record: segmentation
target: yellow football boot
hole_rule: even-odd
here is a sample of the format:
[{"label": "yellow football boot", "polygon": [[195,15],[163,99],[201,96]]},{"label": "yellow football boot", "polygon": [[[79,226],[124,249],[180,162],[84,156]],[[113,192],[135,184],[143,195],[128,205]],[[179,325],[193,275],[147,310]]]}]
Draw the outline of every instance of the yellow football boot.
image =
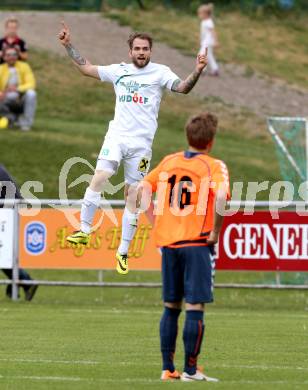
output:
[{"label": "yellow football boot", "polygon": [[76,231],[74,232],[66,238],[67,241],[73,244],[78,244],[87,245],[91,237],[91,235],[83,232],[81,231]]},{"label": "yellow football boot", "polygon": [[128,257],[125,253],[125,255],[121,255],[118,251],[116,254],[117,266],[116,268],[118,273],[123,275],[127,274],[129,270],[128,267]]}]

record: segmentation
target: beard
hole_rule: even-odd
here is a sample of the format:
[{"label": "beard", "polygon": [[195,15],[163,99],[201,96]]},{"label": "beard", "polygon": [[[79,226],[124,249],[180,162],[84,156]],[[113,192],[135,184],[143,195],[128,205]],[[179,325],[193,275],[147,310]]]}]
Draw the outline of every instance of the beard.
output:
[{"label": "beard", "polygon": [[139,59],[135,57],[132,57],[132,61],[134,65],[138,68],[142,68],[146,66],[150,61],[150,57],[146,57],[143,59]]}]

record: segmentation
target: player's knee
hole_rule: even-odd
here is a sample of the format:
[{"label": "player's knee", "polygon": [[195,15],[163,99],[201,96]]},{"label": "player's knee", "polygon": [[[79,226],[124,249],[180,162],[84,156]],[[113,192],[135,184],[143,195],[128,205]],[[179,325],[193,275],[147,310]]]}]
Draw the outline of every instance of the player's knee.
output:
[{"label": "player's knee", "polygon": [[189,310],[198,311],[204,311],[204,305],[203,303],[199,303],[195,304],[186,303],[185,306],[185,308],[188,312]]},{"label": "player's knee", "polygon": [[102,180],[105,181],[116,173],[118,168],[118,163],[115,161],[111,161],[102,159],[98,159],[93,179],[96,181]]},{"label": "player's knee", "polygon": [[110,172],[104,171],[100,171],[96,170],[94,175],[91,181],[90,187],[93,191],[97,191],[98,192],[103,190],[103,187],[105,183],[112,174]]},{"label": "player's knee", "polygon": [[182,302],[164,302],[164,306],[171,309],[181,309],[182,307]]}]

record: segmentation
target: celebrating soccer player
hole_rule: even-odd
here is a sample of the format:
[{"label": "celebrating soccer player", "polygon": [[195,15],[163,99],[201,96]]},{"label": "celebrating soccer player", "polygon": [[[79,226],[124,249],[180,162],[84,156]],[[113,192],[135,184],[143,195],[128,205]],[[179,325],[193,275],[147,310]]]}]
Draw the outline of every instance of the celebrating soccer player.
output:
[{"label": "celebrating soccer player", "polygon": [[[200,350],[204,332],[204,305],[213,301],[213,282],[215,265],[213,254],[213,244],[217,243],[223,220],[222,211],[229,196],[229,177],[226,165],[220,160],[213,158],[208,155],[211,150],[217,127],[217,118],[208,112],[191,118],[186,125],[186,131],[189,147],[187,151],[169,155],[163,159],[159,165],[146,176],[142,184],[143,194],[157,193],[157,204],[155,210],[155,215],[154,235],[157,246],[162,247],[162,265],[163,297],[165,309],[160,322],[160,334],[163,365],[161,380],[169,380],[180,379],[184,381],[218,381],[207,376],[197,367],[197,360]],[[181,310],[183,298],[185,300],[186,318],[183,331],[183,337],[185,354],[184,371],[182,375],[174,368],[174,357],[178,327],[178,320]],[[150,207],[150,215],[154,208]]]},{"label": "celebrating soccer player", "polygon": [[[152,153],[151,149],[153,140],[157,127],[157,119],[162,93],[165,88],[175,92],[186,94],[190,92],[198,80],[207,63],[207,53],[198,54],[194,71],[183,81],[166,66],[151,62],[152,46],[152,37],[145,33],[134,33],[128,38],[129,53],[132,63],[123,63],[106,66],[99,66],[93,65],[81,55],[71,42],[70,31],[63,21],[63,27],[59,34],[59,39],[74,63],[83,75],[95,78],[99,80],[112,83],[115,90],[116,100],[114,120],[110,121],[108,131],[99,154],[95,172],[91,182],[85,193],[81,210],[81,224],[80,231],[75,232],[66,239],[70,242],[77,244],[87,244],[90,238],[91,228],[95,212],[101,201],[101,193],[107,180],[116,173],[122,160],[124,165],[125,185],[125,199],[129,193],[132,199],[138,199],[137,192],[138,182],[143,179],[149,168]],[[122,239],[116,255],[117,265],[117,271],[121,274],[127,274],[128,270],[127,255],[130,243],[134,236],[136,230],[139,214],[136,207],[136,201],[131,204],[127,200],[122,221]]]}]

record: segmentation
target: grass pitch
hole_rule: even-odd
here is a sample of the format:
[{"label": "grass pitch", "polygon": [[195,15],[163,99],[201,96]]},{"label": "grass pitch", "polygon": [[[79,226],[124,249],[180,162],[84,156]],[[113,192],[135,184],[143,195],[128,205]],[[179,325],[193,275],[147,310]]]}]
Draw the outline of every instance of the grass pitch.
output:
[{"label": "grass pitch", "polygon": [[[170,387],[185,388],[192,385],[184,383],[162,384],[159,380],[161,369],[158,328],[161,311],[160,291],[156,289],[113,289],[40,287],[33,302],[14,303],[4,298],[4,288],[0,286],[0,389],[10,390],[61,389],[136,389]],[[200,361],[209,375],[216,376],[222,381],[217,384],[193,384],[194,388],[206,387],[224,389],[302,389],[308,386],[307,341],[308,317],[308,298],[305,292],[216,290],[216,304],[209,305],[206,316],[206,334]],[[27,134],[3,131],[0,135],[0,158],[21,185],[25,180],[39,180],[45,185],[40,197],[58,197],[58,174],[65,159],[75,156],[87,158],[94,164],[108,122],[113,115],[114,99],[112,88],[83,78],[71,68],[69,61],[40,52],[31,53],[31,60],[38,80],[39,100],[37,119],[33,131]],[[273,181],[279,177],[277,164],[273,162],[274,147],[267,137],[256,131],[261,126],[256,117],[219,101],[202,101],[191,97],[167,96],[162,104],[159,129],[154,146],[154,166],[164,155],[185,147],[182,127],[189,115],[204,109],[219,113],[221,131],[213,153],[221,157],[230,165],[232,180]],[[37,278],[95,280],[94,272],[34,271],[30,274]],[[132,281],[159,280],[159,274],[133,272],[124,279]],[[180,331],[176,358],[177,368],[182,371],[183,351]],[[82,197],[85,187],[78,186],[68,192],[70,198]],[[111,272],[106,274],[106,281],[124,280]],[[243,273],[234,280],[244,282],[255,278]],[[230,281],[230,274],[218,273],[218,281]],[[85,172],[75,169],[76,176]]]},{"label": "grass pitch", "polygon": [[[158,328],[161,312],[160,290],[156,289],[116,289],[45,287],[41,286],[32,303],[19,302],[14,303],[3,298],[4,288],[0,288],[0,327],[2,335],[0,343],[0,388],[8,390],[63,389],[155,389],[175,386],[179,389],[190,387],[201,388],[206,387],[218,389],[305,389],[308,385],[307,338],[308,326],[308,298],[306,292],[286,291],[216,290],[216,302],[208,307],[206,315],[206,332],[201,357],[199,363],[204,366],[208,375],[217,377],[221,380],[218,384],[205,383],[161,383],[159,379],[161,368]],[[95,272],[36,271],[30,273],[39,278],[95,280]],[[184,316],[182,312],[177,347],[176,360],[177,368],[182,371],[183,353],[181,330]],[[126,280],[159,280],[158,273],[144,274],[132,271]],[[232,278],[252,278],[247,274],[239,275],[220,272],[217,279],[222,281]],[[113,272],[105,272],[105,281],[124,280]]]}]

